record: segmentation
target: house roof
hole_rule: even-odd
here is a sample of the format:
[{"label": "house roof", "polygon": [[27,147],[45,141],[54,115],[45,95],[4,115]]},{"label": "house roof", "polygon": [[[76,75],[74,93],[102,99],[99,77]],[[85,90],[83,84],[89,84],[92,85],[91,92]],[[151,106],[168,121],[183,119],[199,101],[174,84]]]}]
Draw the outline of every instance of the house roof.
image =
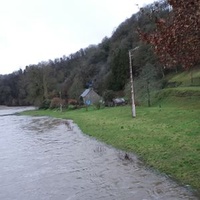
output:
[{"label": "house roof", "polygon": [[79,96],[83,97],[87,96],[87,94],[93,89],[90,88],[88,89],[87,89]]}]

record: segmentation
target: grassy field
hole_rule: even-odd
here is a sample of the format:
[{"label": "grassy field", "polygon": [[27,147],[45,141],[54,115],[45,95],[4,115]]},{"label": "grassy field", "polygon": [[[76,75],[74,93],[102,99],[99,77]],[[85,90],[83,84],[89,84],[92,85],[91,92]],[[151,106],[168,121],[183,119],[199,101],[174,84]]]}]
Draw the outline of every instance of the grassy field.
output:
[{"label": "grassy field", "polygon": [[174,96],[169,98],[165,98],[153,107],[137,107],[137,117],[133,119],[131,116],[131,110],[130,106],[107,108],[96,110],[92,107],[87,111],[84,109],[62,112],[49,110],[32,111],[26,112],[23,114],[36,115],[43,115],[74,120],[79,126],[83,132],[117,148],[130,152],[134,152],[150,167],[152,167],[171,176],[180,183],[190,185],[194,188],[200,191],[200,109],[199,96],[189,97],[180,97]]}]

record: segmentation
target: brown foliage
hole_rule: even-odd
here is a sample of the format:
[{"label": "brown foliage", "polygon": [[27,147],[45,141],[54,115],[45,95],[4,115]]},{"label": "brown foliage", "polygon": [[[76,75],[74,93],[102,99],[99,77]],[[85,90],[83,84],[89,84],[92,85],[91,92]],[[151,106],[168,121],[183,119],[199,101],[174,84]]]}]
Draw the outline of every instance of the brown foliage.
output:
[{"label": "brown foliage", "polygon": [[68,99],[67,101],[69,105],[78,105],[78,101],[75,99]]},{"label": "brown foliage", "polygon": [[54,97],[51,101],[50,107],[51,109],[55,108],[59,108],[61,106],[65,106],[66,104],[65,100],[61,99],[57,97]]},{"label": "brown foliage", "polygon": [[161,62],[166,66],[170,67],[179,64],[186,68],[190,68],[200,63],[200,0],[168,0],[169,5],[173,8],[166,20],[162,19],[156,19],[156,27],[155,32],[150,34],[144,33],[140,30],[138,30],[141,38],[144,41],[151,44],[154,48],[155,53],[157,54]]}]

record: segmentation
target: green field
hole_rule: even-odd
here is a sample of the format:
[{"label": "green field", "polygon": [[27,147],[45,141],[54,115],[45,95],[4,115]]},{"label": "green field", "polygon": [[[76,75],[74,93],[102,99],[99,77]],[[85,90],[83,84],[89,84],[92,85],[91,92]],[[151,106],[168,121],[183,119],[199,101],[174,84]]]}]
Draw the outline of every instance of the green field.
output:
[{"label": "green field", "polygon": [[133,119],[131,116],[131,107],[127,106],[108,108],[97,110],[91,107],[87,112],[85,108],[81,109],[62,112],[52,110],[42,110],[25,112],[25,114],[36,115],[43,115],[74,120],[79,126],[83,132],[117,148],[130,152],[136,153],[147,165],[171,176],[181,184],[190,185],[194,188],[200,191],[200,109],[199,96],[182,97],[172,96],[162,100],[156,105],[153,107],[137,107],[137,117]]},{"label": "green field", "polygon": [[174,83],[176,85],[184,87],[196,86],[200,86],[200,70],[198,69],[191,69],[193,70],[186,71],[180,72],[182,73],[169,74],[167,77],[168,83],[171,84],[169,83]]}]

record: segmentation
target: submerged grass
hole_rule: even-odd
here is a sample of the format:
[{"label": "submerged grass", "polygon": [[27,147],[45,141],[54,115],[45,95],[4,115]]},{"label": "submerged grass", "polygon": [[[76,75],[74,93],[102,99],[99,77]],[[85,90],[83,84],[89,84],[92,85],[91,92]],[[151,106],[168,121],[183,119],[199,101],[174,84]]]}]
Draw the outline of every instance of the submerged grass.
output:
[{"label": "submerged grass", "polygon": [[184,98],[173,97],[172,99],[164,100],[154,107],[137,107],[137,117],[133,119],[131,116],[131,110],[130,106],[107,108],[96,110],[91,108],[87,111],[84,109],[63,112],[48,110],[26,111],[24,114],[40,116],[43,115],[74,120],[79,126],[83,132],[117,148],[127,151],[137,153],[147,165],[167,174],[171,176],[182,184],[186,185],[190,185],[200,191],[200,105],[198,99]]}]

